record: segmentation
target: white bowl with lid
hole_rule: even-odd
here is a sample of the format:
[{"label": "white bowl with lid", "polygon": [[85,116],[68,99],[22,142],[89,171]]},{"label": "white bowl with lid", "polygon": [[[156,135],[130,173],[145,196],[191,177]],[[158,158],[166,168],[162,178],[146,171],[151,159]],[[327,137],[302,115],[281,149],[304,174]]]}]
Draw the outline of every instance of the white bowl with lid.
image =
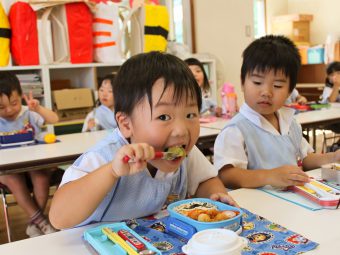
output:
[{"label": "white bowl with lid", "polygon": [[194,234],[187,244],[182,247],[183,252],[188,255],[240,255],[243,248],[247,246],[248,242],[246,238],[238,236],[235,232],[227,229],[206,229],[208,230],[203,230]]}]

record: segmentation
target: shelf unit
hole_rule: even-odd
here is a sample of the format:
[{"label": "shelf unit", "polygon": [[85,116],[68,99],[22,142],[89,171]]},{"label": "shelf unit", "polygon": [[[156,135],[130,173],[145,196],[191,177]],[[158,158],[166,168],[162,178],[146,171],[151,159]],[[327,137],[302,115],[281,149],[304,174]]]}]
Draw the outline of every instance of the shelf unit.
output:
[{"label": "shelf unit", "polygon": [[[52,95],[51,90],[51,81],[58,79],[70,79],[72,88],[89,88],[96,92],[98,85],[97,81],[99,77],[103,77],[110,73],[118,71],[123,62],[119,61],[120,62],[106,63],[97,63],[75,64],[63,63],[65,64],[51,65],[27,66],[15,66],[1,67],[0,71],[12,71],[17,74],[36,72],[40,75],[44,91],[44,96],[41,101],[41,104],[50,109],[53,109]],[[217,101],[218,97],[217,92],[218,90],[215,59],[209,59],[199,59],[203,64],[207,73],[211,86],[211,97]],[[77,120],[63,121],[53,125],[47,125],[47,132],[55,133],[55,129],[60,130],[64,126],[77,126],[77,131],[83,122],[82,118]],[[57,135],[63,133],[62,131],[57,131]],[[72,128],[68,127],[66,129],[70,130]]]},{"label": "shelf unit", "polygon": [[[105,63],[97,63],[75,64],[70,64],[68,63],[56,65],[23,66],[13,66],[1,67],[0,71],[12,71],[17,74],[22,74],[35,72],[39,74],[41,78],[43,85],[44,92],[44,96],[41,101],[41,104],[50,109],[53,109],[53,106],[51,92],[51,80],[60,79],[70,79],[72,88],[89,88],[96,92],[98,86],[97,81],[98,77],[102,77],[110,73],[117,71],[122,64],[121,60],[119,62]],[[69,121],[67,122],[61,122],[57,123],[57,126],[66,125],[74,125],[73,121]],[[53,133],[54,131],[54,125],[47,125],[47,131]],[[81,120],[77,120],[77,122],[81,122]]]},{"label": "shelf unit", "polygon": [[309,100],[307,101],[318,101],[321,94],[322,94],[325,82],[326,74],[326,65],[324,64],[305,64],[307,65],[302,65],[298,75],[297,82],[297,88],[300,94],[304,96]]}]

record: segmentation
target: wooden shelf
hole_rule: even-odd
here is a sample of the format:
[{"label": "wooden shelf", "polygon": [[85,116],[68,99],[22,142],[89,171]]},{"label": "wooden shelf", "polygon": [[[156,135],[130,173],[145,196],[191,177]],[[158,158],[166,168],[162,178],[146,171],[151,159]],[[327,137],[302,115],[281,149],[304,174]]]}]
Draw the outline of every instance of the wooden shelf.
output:
[{"label": "wooden shelf", "polygon": [[297,82],[297,86],[296,86],[300,94],[306,97],[308,101],[318,101],[323,90],[326,76],[326,65],[324,64],[308,64],[306,65],[302,65],[299,73],[298,74]]},{"label": "wooden shelf", "polygon": [[325,82],[326,74],[326,65],[324,64],[309,64],[307,65],[302,65],[299,73],[298,74],[297,82],[300,83],[323,83]]},{"label": "wooden shelf", "polygon": [[[77,64],[65,63],[46,65],[24,66],[14,66],[0,67],[0,71],[12,71],[18,74],[23,74],[31,72],[38,73],[41,78],[41,81],[43,85],[44,93],[41,104],[50,109],[53,109],[52,99],[51,80],[66,79],[70,80],[71,86],[73,88],[89,88],[96,92],[97,88],[97,80],[98,78],[113,72],[117,71],[123,62],[124,61],[114,61],[110,63],[89,63]],[[53,133],[55,129],[63,129],[70,128],[73,126],[77,127],[78,132],[80,132],[84,120],[74,120],[70,121],[62,121],[54,125],[46,125],[48,132]],[[62,132],[61,130],[58,134]]]},{"label": "wooden shelf", "polygon": [[65,121],[61,121],[53,125],[54,126],[64,126],[69,125],[82,124],[83,126],[84,120],[85,119],[75,119],[73,120]]}]

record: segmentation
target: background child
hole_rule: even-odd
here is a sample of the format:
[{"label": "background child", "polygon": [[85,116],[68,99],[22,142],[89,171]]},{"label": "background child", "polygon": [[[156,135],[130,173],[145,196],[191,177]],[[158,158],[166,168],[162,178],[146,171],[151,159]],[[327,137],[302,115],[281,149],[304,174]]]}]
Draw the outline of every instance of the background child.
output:
[{"label": "background child", "polygon": [[269,35],[253,41],[243,52],[243,61],[241,71],[241,82],[245,100],[239,112],[217,137],[214,148],[215,156],[215,166],[219,171],[220,177],[226,186],[255,188],[267,185],[282,187],[293,185],[302,185],[310,180],[309,178],[298,165],[301,158],[305,170],[313,169],[327,163],[335,162],[340,160],[340,151],[324,154],[315,154],[310,146],[302,136],[301,127],[293,117],[295,110],[283,106],[287,98],[296,85],[297,75],[300,65],[300,56],[294,44],[288,39],[282,36]]},{"label": "background child", "polygon": [[[186,197],[187,193],[198,196],[209,197],[234,204],[233,200],[228,196],[224,187],[213,167],[195,145],[199,135],[199,110],[201,106],[201,94],[194,78],[186,64],[175,56],[156,52],[135,55],[125,62],[121,67],[115,80],[114,91],[116,119],[119,127],[95,147],[80,157],[65,173],[61,186],[56,192],[51,205],[50,218],[53,225],[58,228],[66,228],[81,224],[86,224],[96,221],[118,221],[151,215],[161,210],[164,204],[174,199],[182,199]],[[179,146],[185,149],[188,157],[179,157],[173,160],[153,159],[156,151],[164,151],[173,146]],[[124,163],[123,158],[127,156],[132,158],[134,162]]]},{"label": "background child", "polygon": [[336,102],[340,102],[340,97],[339,93],[340,85],[340,62],[332,62],[327,66],[326,71],[327,75],[324,89],[323,91],[321,103]]},{"label": "background child", "polygon": [[[340,88],[340,62],[332,62],[327,66],[326,71],[327,75],[325,85],[322,96],[321,97],[321,103],[327,103],[340,102],[340,96],[339,92]],[[340,124],[336,123],[335,124],[327,125],[323,127],[324,129],[331,130],[336,133],[340,133]],[[340,144],[340,138],[336,143]]]},{"label": "background child", "polygon": [[114,114],[114,107],[113,90],[112,86],[113,82],[114,75],[109,75],[104,77],[98,88],[98,100],[96,104],[96,108],[87,115],[85,119],[83,127],[82,132],[92,131],[106,129],[112,129],[117,127],[117,125]]},{"label": "background child", "polygon": [[288,97],[285,103],[287,105],[295,103],[302,104],[306,104],[307,102],[307,98],[299,94],[298,90],[295,88],[294,88],[290,95]]},{"label": "background child", "polygon": [[200,113],[203,114],[209,113],[211,112],[217,116],[221,116],[222,114],[222,108],[217,106],[217,105],[216,101],[211,98],[211,90],[209,81],[206,73],[204,69],[203,65],[198,59],[194,58],[189,58],[184,61],[188,64],[188,65],[194,76],[198,84],[201,89],[202,97],[202,107]]},{"label": "background child", "polygon": [[[19,81],[15,75],[9,72],[1,71],[0,74],[0,132],[10,132],[23,130],[28,127],[34,130],[35,137],[38,137],[41,131],[40,127],[45,123],[49,124],[56,123],[58,119],[57,115],[52,111],[40,105],[38,100],[33,99],[31,92],[28,96],[24,95],[23,97],[28,106],[22,106],[22,90]],[[54,232],[56,231],[49,223],[43,214],[48,198],[50,173],[46,170],[42,171],[31,171],[26,174],[13,174],[0,176],[0,182],[8,187],[13,194],[18,204],[30,218],[29,224],[26,230],[26,234],[31,237]],[[26,184],[26,175],[30,176],[33,187],[33,198]]]}]

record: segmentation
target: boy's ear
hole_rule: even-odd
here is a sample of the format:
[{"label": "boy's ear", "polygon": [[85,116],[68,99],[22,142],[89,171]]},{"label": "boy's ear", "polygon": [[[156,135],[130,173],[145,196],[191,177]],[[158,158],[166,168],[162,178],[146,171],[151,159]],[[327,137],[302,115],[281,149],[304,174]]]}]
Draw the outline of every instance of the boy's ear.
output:
[{"label": "boy's ear", "polygon": [[244,94],[244,84],[241,83],[241,90]]},{"label": "boy's ear", "polygon": [[116,114],[116,118],[117,124],[119,128],[120,131],[125,138],[129,138],[131,137],[133,128],[132,127],[131,119],[129,116],[122,112],[117,112]]}]

